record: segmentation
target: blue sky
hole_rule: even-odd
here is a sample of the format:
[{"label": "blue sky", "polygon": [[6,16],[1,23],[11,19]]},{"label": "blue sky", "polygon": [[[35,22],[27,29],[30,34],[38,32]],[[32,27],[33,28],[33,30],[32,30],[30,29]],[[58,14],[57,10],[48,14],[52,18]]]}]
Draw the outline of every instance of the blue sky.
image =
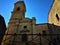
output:
[{"label": "blue sky", "polygon": [[[28,18],[36,17],[36,23],[47,23],[48,21],[48,14],[50,9],[53,2],[53,0],[24,0],[26,7],[26,12],[25,17],[30,17]],[[0,14],[4,17],[6,25],[8,25],[9,20],[11,16],[11,12],[12,12],[14,7],[14,3],[15,3],[19,0],[0,0]]]}]

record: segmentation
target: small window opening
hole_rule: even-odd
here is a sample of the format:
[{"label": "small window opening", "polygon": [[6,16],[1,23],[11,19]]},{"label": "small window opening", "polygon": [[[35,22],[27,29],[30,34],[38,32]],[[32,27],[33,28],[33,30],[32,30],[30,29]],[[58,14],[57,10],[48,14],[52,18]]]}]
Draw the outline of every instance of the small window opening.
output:
[{"label": "small window opening", "polygon": [[59,20],[59,17],[57,13],[56,16],[57,20]]},{"label": "small window opening", "polygon": [[20,7],[18,7],[17,10],[18,12],[20,9]]},{"label": "small window opening", "polygon": [[42,31],[42,36],[46,36],[46,31]]},{"label": "small window opening", "polygon": [[24,26],[24,28],[27,28],[27,26]]}]

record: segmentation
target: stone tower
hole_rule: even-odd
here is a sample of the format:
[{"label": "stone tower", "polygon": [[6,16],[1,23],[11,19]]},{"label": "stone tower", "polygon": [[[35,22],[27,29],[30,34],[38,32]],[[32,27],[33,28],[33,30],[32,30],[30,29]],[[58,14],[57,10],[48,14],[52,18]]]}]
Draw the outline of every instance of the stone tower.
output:
[{"label": "stone tower", "polygon": [[35,34],[37,32],[35,27],[36,23],[36,19],[33,17],[32,19],[26,18],[25,17],[26,8],[25,5],[24,1],[19,1],[14,4],[14,8],[12,12],[12,14],[10,20],[8,24],[7,30],[6,30],[5,34],[8,34],[6,35],[5,35],[2,41],[1,45],[17,45],[22,44],[20,45],[25,45],[25,42],[32,40],[33,36],[31,35],[27,36],[27,34],[33,34],[34,33]]},{"label": "stone tower", "polygon": [[60,26],[60,0],[54,0],[53,4],[50,11],[48,17],[49,15],[48,19],[48,23],[53,24],[59,26]]},{"label": "stone tower", "polygon": [[26,17],[25,16],[26,9],[24,1],[19,1],[15,3],[14,8],[12,13],[11,20],[13,18],[17,18],[21,20]]}]

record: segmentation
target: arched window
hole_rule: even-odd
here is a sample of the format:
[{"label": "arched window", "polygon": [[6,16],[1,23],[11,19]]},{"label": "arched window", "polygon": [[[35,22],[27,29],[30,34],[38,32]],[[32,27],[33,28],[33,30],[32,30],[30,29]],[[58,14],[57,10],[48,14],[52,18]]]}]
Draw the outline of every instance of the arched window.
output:
[{"label": "arched window", "polygon": [[57,13],[56,16],[57,20],[59,20],[59,17]]},{"label": "arched window", "polygon": [[18,7],[17,10],[18,12],[20,9],[20,7]]}]

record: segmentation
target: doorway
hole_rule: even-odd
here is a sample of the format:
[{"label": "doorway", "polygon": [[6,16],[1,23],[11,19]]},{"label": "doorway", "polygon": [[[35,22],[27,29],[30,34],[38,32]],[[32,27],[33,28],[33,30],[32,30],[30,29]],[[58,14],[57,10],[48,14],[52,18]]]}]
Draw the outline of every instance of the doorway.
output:
[{"label": "doorway", "polygon": [[22,34],[22,38],[21,36],[22,42],[27,42],[28,40],[28,35],[26,34]]}]

